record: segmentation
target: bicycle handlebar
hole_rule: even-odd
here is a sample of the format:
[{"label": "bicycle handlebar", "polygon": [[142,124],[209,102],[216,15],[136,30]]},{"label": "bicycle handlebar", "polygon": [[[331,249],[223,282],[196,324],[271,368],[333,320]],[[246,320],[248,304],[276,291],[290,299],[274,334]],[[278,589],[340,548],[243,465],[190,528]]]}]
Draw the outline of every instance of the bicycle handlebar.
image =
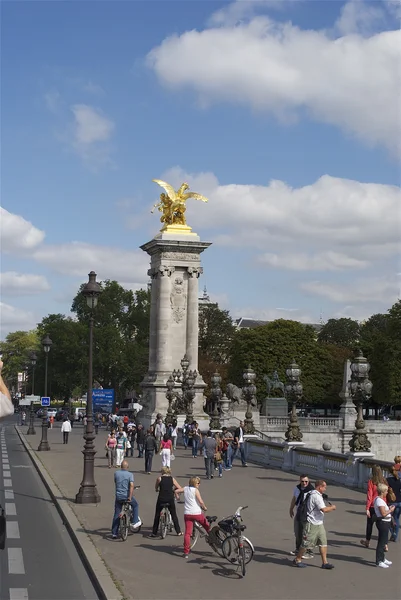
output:
[{"label": "bicycle handlebar", "polygon": [[241,511],[246,509],[249,507],[247,506],[240,506],[240,508],[239,506],[235,512],[235,516],[241,516]]}]

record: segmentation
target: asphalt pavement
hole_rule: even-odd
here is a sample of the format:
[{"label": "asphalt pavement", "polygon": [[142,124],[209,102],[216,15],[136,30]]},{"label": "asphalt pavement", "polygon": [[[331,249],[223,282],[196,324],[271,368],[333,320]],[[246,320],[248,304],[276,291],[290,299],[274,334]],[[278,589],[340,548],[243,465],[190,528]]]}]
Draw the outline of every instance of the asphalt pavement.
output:
[{"label": "asphalt pavement", "polygon": [[2,420],[0,431],[0,441],[2,461],[0,487],[0,504],[5,507],[7,531],[6,548],[0,552],[0,600],[97,600],[98,596],[66,528],[40,477],[14,428],[15,417]]}]

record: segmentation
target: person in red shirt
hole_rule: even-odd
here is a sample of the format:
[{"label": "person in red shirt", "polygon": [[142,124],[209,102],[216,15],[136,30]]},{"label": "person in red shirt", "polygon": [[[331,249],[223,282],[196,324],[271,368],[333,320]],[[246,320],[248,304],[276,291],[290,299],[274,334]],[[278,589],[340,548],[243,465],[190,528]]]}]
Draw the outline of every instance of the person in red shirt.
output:
[{"label": "person in red shirt", "polygon": [[124,426],[124,430],[127,432],[128,427],[129,419],[128,415],[124,415],[123,420]]},{"label": "person in red shirt", "polygon": [[377,486],[380,483],[387,485],[387,483],[383,475],[381,467],[377,465],[373,465],[371,470],[372,474],[370,480],[369,478],[367,487],[366,508],[367,521],[366,528],[366,534],[365,539],[360,540],[361,545],[367,548],[369,548],[373,527],[375,511],[374,508],[374,501],[378,495]]}]

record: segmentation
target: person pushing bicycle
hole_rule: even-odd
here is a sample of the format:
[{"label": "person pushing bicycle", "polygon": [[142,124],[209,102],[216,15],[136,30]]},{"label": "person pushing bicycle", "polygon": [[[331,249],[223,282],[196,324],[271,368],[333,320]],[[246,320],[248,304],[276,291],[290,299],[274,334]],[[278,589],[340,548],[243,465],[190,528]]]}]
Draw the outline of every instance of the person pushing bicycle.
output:
[{"label": "person pushing bicycle", "polygon": [[175,500],[175,494],[183,492],[185,491],[172,476],[170,467],[164,466],[161,470],[161,476],[158,477],[155,484],[155,491],[158,492],[158,497],[156,505],[155,514],[152,532],[149,536],[150,538],[158,537],[158,531],[159,527],[160,515],[163,506],[167,506],[172,518],[175,530],[178,536],[182,536],[182,535],[176,511]]}]

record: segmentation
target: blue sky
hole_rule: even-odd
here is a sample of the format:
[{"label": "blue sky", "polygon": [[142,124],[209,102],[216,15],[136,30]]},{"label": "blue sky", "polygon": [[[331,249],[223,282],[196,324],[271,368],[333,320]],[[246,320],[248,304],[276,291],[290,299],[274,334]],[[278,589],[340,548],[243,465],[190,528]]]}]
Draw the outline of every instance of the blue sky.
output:
[{"label": "blue sky", "polygon": [[160,191],[151,179],[160,177],[177,185],[187,179],[193,189],[210,197],[208,205],[193,203],[188,210],[188,222],[203,239],[214,243],[203,256],[204,275],[199,284],[235,316],[266,318],[289,317],[309,322],[340,315],[361,319],[388,309],[399,296],[400,195],[399,142],[400,137],[399,2],[264,1],[249,2],[2,2],[2,265],[2,333],[32,326],[50,312],[68,313],[75,291],[91,269],[134,289],[146,284],[147,256],[137,248],[157,234],[159,223],[150,210]]}]

